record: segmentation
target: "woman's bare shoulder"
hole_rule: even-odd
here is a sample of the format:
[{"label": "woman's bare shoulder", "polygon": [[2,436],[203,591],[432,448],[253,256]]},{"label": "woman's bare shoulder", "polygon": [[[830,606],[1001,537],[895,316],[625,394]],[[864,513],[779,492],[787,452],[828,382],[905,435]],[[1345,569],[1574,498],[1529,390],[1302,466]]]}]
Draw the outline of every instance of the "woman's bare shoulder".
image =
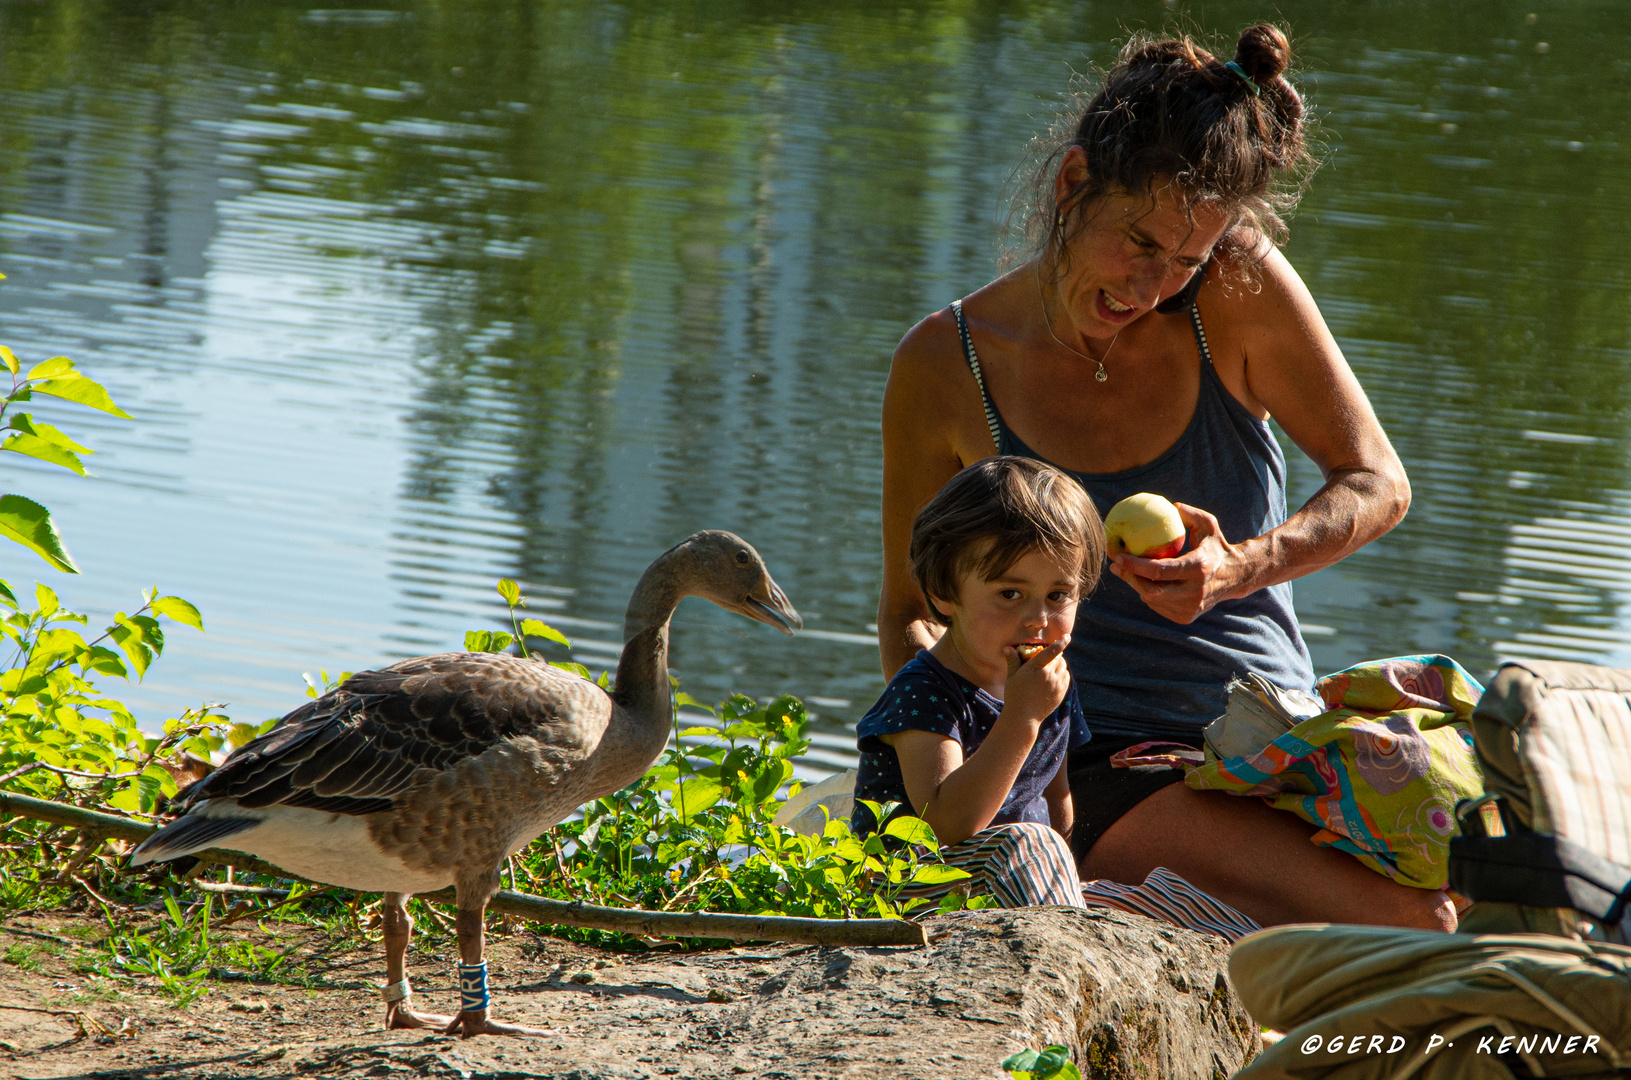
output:
[{"label": "woman's bare shoulder", "polygon": [[911,462],[911,467],[925,469],[925,477],[934,479],[934,491],[964,463],[993,453],[978,388],[966,360],[955,316],[948,307],[927,316],[909,330],[894,352],[883,403],[883,429],[887,472],[890,461]]},{"label": "woman's bare shoulder", "polygon": [[1223,324],[1270,330],[1283,318],[1297,321],[1308,313],[1299,309],[1305,306],[1312,308],[1313,300],[1300,277],[1279,249],[1260,236],[1251,235],[1217,252],[1213,259],[1211,271],[1199,291],[1204,315],[1213,312]]},{"label": "woman's bare shoulder", "polygon": [[932,404],[938,406],[952,405],[973,388],[972,376],[967,376],[968,388],[958,374],[967,372],[968,368],[955,316],[949,307],[928,315],[912,327],[899,342],[893,355],[886,396],[901,404],[909,402],[913,409]]}]

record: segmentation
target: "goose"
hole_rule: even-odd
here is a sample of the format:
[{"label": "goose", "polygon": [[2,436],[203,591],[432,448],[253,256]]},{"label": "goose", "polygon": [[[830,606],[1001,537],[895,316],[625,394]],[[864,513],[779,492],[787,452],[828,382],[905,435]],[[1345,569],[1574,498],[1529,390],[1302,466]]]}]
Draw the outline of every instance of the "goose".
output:
[{"label": "goose", "polygon": [[[170,860],[216,846],[244,852],[314,881],[384,895],[387,1028],[441,1027],[446,1034],[547,1035],[546,1031],[491,1020],[484,954],[484,914],[505,860],[587,802],[622,789],[642,776],[664,749],[673,723],[667,663],[670,619],[681,598],[693,595],[791,634],[804,624],[752,546],[728,531],[698,532],[659,556],[642,575],[627,606],[624,644],[611,693],[548,662],[500,653],[449,653],[418,658],[353,675],[342,686],[284,716],[274,728],[234,751],[217,770],[177,793],[169,809],[179,815],[134,850],[131,865]],[[404,962],[413,924],[405,907],[410,896],[451,885],[456,889],[461,1011],[452,1017],[415,1011]]]}]

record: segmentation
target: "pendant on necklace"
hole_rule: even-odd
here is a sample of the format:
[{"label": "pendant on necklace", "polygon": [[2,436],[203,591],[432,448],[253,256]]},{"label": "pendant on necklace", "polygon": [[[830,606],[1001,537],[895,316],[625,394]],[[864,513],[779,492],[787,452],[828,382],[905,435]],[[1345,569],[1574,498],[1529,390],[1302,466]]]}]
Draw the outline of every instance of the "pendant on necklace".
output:
[{"label": "pendant on necklace", "polygon": [[1104,368],[1101,366],[1094,376],[1097,382],[1103,383],[1107,381],[1107,374]]}]

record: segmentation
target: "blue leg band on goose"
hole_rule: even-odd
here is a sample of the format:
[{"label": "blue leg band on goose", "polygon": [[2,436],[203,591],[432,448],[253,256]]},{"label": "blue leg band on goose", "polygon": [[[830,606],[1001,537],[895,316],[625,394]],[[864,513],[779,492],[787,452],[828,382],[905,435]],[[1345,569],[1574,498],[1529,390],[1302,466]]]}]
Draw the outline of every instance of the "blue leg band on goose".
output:
[{"label": "blue leg band on goose", "polygon": [[458,978],[461,997],[461,1010],[466,1012],[484,1010],[489,1007],[490,999],[487,982],[487,963],[484,959],[480,964],[468,965],[462,963],[458,965]]}]

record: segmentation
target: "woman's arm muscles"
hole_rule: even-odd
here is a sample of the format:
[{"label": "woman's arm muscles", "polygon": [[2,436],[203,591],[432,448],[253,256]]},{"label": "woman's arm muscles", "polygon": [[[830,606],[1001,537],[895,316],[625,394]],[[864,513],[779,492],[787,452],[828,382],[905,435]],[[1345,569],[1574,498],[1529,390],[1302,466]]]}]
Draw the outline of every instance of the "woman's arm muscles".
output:
[{"label": "woman's arm muscles", "polygon": [[1302,280],[1277,250],[1264,262],[1264,290],[1253,300],[1261,310],[1246,338],[1246,382],[1251,393],[1322,472],[1326,483],[1285,523],[1265,535],[1242,542],[1248,574],[1234,589],[1235,596],[1314,572],[1336,562],[1390,531],[1405,515],[1411,499],[1408,477],[1359,383],[1337,345]]},{"label": "woman's arm muscles", "polygon": [[1189,623],[1221,600],[1241,597],[1329,566],[1386,533],[1402,519],[1410,503],[1410,488],[1404,469],[1305,286],[1277,250],[1261,265],[1262,287],[1257,293],[1214,294],[1202,313],[1229,316],[1210,320],[1218,327],[1217,372],[1242,404],[1260,415],[1270,415],[1322,471],[1326,483],[1282,525],[1259,537],[1225,539],[1214,517],[1203,508],[1179,507],[1190,534],[1190,550],[1177,559],[1154,561],[1116,555],[1112,571],[1133,586],[1153,609],[1179,623]]},{"label": "woman's arm muscles", "polygon": [[1066,759],[1062,756],[1057,772],[1045,790],[1044,794],[1048,807],[1051,826],[1068,842],[1071,838],[1074,824],[1074,814],[1073,801],[1068,779]]},{"label": "woman's arm muscles", "polygon": [[909,549],[912,520],[919,511],[964,464],[956,445],[959,423],[966,427],[965,413],[970,406],[958,392],[974,386],[965,366],[959,380],[956,369],[947,367],[947,355],[953,362],[961,355],[954,324],[950,330],[951,342],[946,341],[945,329],[934,324],[951,317],[942,313],[926,319],[905,336],[895,354],[884,396],[882,425],[883,445],[882,519],[883,529],[883,579],[878,615],[880,649],[883,672],[888,679],[921,649],[931,647],[944,630],[930,615],[923,597],[910,575]]}]

